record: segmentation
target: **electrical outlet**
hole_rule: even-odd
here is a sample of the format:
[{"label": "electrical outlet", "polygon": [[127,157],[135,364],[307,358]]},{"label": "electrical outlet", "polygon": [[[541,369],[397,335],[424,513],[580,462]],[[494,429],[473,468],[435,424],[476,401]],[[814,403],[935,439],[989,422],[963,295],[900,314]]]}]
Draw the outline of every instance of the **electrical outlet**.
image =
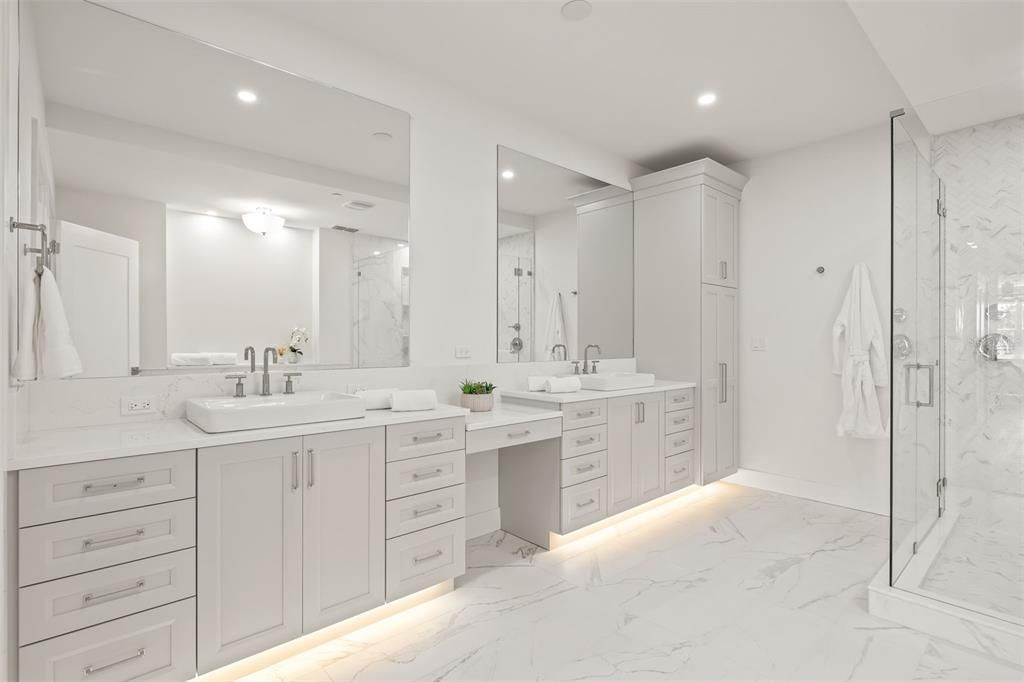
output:
[{"label": "electrical outlet", "polygon": [[156,413],[156,409],[154,405],[154,399],[150,396],[140,396],[138,397],[122,397],[121,402],[121,412],[122,416],[131,416]]},{"label": "electrical outlet", "polygon": [[472,357],[471,348],[470,346],[460,345],[455,346],[455,359],[469,359]]},{"label": "electrical outlet", "polygon": [[368,386],[360,384],[349,384],[348,389],[348,393],[356,393],[356,392],[368,390]]},{"label": "electrical outlet", "polygon": [[767,347],[766,337],[762,336],[752,336],[751,339],[751,351],[766,351]]}]

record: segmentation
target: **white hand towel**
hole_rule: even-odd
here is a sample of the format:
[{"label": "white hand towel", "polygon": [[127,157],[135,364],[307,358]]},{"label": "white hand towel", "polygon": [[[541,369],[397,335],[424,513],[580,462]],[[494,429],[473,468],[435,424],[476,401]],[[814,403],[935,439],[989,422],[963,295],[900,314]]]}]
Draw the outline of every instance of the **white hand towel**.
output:
[{"label": "white hand towel", "polygon": [[238,364],[238,353],[222,352],[209,352],[205,354],[209,356],[211,364],[216,365],[234,365]]},{"label": "white hand towel", "polygon": [[556,291],[550,307],[545,328],[544,349],[548,360],[568,360],[568,357],[555,358],[554,346],[558,344],[567,344],[567,338],[565,317],[561,293]]},{"label": "white hand towel", "polygon": [[391,409],[394,411],[415,411],[430,410],[436,408],[438,403],[435,390],[430,389],[424,389],[420,390],[398,390],[391,394]]},{"label": "white hand towel", "polygon": [[197,353],[171,353],[171,364],[179,366],[209,366],[213,364],[209,353],[202,352]]},{"label": "white hand towel", "polygon": [[550,393],[566,393],[578,391],[581,387],[581,383],[579,378],[574,376],[568,377],[550,377],[546,383],[545,389]]},{"label": "white hand towel", "polygon": [[39,321],[37,329],[37,347],[39,376],[49,379],[59,379],[71,377],[83,372],[83,367],[78,353],[74,345],[57,283],[53,274],[48,268],[44,268],[39,278]]},{"label": "white hand towel", "polygon": [[387,389],[373,389],[356,391],[355,395],[364,401],[364,405],[366,410],[391,409],[391,396],[399,389],[389,388]]},{"label": "white hand towel", "polygon": [[554,377],[550,376],[528,376],[528,391],[545,391],[547,382]]},{"label": "white hand towel", "polygon": [[32,272],[22,286],[21,311],[18,345],[18,352],[13,371],[14,378],[23,381],[30,381],[37,378],[36,337],[38,313],[39,278]]}]

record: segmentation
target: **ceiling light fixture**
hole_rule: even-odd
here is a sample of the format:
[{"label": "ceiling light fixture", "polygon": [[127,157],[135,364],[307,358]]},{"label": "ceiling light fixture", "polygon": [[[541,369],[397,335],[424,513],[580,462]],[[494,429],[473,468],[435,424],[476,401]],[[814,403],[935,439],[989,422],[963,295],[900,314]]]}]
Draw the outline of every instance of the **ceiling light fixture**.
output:
[{"label": "ceiling light fixture", "polygon": [[258,97],[253,91],[244,89],[237,92],[237,98],[242,102],[248,104],[252,104],[258,102]]},{"label": "ceiling light fixture", "polygon": [[397,246],[399,248],[405,248],[407,244],[403,243],[398,243]]},{"label": "ceiling light fixture", "polygon": [[511,180],[515,178],[515,171],[512,169],[506,169],[501,172],[501,177],[505,180]]},{"label": "ceiling light fixture", "polygon": [[373,253],[374,256],[379,256],[383,253],[382,252],[378,250],[374,250]]},{"label": "ceiling light fixture", "polygon": [[242,218],[243,223],[250,231],[265,236],[270,233],[278,231],[284,226],[285,220],[282,216],[273,214],[271,209],[263,207],[259,207],[252,212],[244,214]]},{"label": "ceiling light fixture", "polygon": [[592,4],[586,0],[571,0],[562,5],[561,12],[562,17],[568,21],[581,21],[589,17],[592,12]]},{"label": "ceiling light fixture", "polygon": [[698,104],[702,106],[709,106],[715,103],[717,99],[717,95],[713,92],[709,92],[700,95],[697,100]]}]

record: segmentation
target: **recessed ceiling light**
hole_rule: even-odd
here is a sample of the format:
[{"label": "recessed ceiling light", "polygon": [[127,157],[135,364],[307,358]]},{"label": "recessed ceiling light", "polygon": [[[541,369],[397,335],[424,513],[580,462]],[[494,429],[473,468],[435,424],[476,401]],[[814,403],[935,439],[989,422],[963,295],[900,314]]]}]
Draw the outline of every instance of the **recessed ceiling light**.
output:
[{"label": "recessed ceiling light", "polygon": [[382,252],[378,250],[374,250],[373,253],[374,256],[380,256]]},{"label": "recessed ceiling light", "polygon": [[698,104],[702,106],[709,106],[715,103],[717,99],[717,94],[710,92],[699,95],[697,100]]},{"label": "recessed ceiling light", "polygon": [[353,200],[348,202],[343,206],[352,210],[356,210],[361,211],[371,209],[376,205],[370,202],[359,200]]},{"label": "recessed ceiling light", "polygon": [[515,171],[512,169],[506,169],[501,172],[501,177],[506,180],[511,180],[515,178]]},{"label": "recessed ceiling light", "polygon": [[256,94],[252,90],[244,90],[244,89],[237,92],[237,97],[240,101],[244,103],[251,104],[257,102],[258,98]]},{"label": "recessed ceiling light", "polygon": [[379,131],[372,134],[373,139],[379,141],[384,142],[392,140],[393,136],[389,133],[385,131]]},{"label": "recessed ceiling light", "polygon": [[398,243],[397,246],[399,248],[403,248],[407,245],[404,243]]},{"label": "recessed ceiling light", "polygon": [[591,15],[592,9],[591,3],[586,0],[571,0],[563,5],[561,9],[561,14],[563,18],[569,21],[581,21],[587,18]]}]

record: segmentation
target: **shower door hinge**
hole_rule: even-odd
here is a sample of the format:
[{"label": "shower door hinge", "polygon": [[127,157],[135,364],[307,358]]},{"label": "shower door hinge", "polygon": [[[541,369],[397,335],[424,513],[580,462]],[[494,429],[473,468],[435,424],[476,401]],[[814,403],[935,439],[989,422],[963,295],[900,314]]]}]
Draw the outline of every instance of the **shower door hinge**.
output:
[{"label": "shower door hinge", "polygon": [[947,214],[946,209],[942,202],[942,200],[937,198],[936,201],[936,211],[938,216],[945,218]]},{"label": "shower door hinge", "polygon": [[914,540],[912,547],[912,554],[916,554],[918,550],[918,542]]}]

